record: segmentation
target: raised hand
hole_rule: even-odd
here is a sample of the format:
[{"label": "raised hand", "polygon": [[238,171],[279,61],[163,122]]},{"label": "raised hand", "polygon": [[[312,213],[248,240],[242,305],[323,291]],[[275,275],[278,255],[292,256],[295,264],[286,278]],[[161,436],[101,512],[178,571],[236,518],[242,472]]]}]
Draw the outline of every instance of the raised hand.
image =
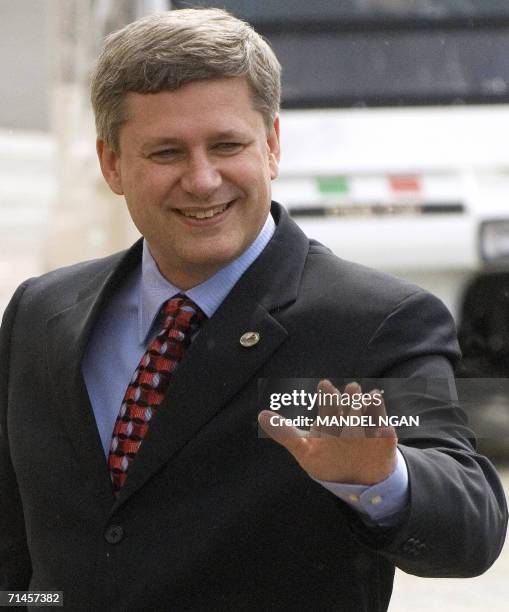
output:
[{"label": "raised hand", "polygon": [[[322,380],[318,385],[319,395],[327,394],[327,401],[321,403],[319,410],[320,419],[316,420],[308,432],[284,423],[284,418],[275,412],[264,410],[259,415],[259,424],[266,433],[290,452],[305,471],[311,476],[320,480],[353,484],[373,485],[387,478],[395,468],[396,458],[397,437],[393,427],[379,426],[379,417],[386,415],[384,402],[370,402],[366,396],[373,398],[376,390],[366,394],[360,408],[355,409],[351,408],[352,402],[345,408],[340,400],[346,394],[351,396],[362,393],[361,386],[354,382],[348,384],[342,394],[327,380]],[[371,417],[375,425],[366,427],[349,425],[343,426],[334,417],[354,415]],[[338,397],[338,401],[329,399]]]}]

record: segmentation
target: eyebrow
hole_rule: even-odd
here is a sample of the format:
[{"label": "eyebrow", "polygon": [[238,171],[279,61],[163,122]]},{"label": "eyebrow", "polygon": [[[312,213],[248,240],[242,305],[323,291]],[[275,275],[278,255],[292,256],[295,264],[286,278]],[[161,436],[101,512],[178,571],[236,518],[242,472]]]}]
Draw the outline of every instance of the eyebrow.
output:
[{"label": "eyebrow", "polygon": [[245,138],[245,135],[243,135],[239,132],[235,130],[231,129],[233,130],[228,130],[220,132],[214,135],[214,140],[225,140],[230,139],[237,140]]},{"label": "eyebrow", "polygon": [[[157,146],[164,145],[180,145],[183,143],[183,139],[169,137],[156,137],[149,140],[144,143],[144,148]],[[239,132],[235,130],[226,130],[220,132],[214,133],[210,139],[214,141],[217,140],[226,140],[230,139],[237,140],[245,139],[245,135],[243,135]]]}]

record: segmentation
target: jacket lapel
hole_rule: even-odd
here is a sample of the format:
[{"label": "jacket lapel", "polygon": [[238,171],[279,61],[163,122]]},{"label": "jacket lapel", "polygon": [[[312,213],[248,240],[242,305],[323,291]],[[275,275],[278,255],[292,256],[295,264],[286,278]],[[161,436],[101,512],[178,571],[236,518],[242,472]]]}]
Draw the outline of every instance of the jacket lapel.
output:
[{"label": "jacket lapel", "polygon": [[[241,278],[212,318],[207,321],[186,354],[171,382],[167,396],[159,408],[135,460],[131,466],[127,480],[120,492],[113,510],[126,500],[198,433],[253,376],[287,337],[287,332],[274,316],[277,310],[295,301],[308,249],[308,240],[296,225],[290,220],[285,212],[277,208],[273,212],[278,223],[274,236],[261,255]],[[260,340],[255,346],[247,348],[241,345],[240,338],[248,330],[260,333]]]},{"label": "jacket lapel", "polygon": [[81,360],[95,323],[103,305],[118,285],[133,269],[140,260],[141,240],[123,255],[114,256],[110,265],[105,266],[93,279],[89,285],[79,291],[76,301],[70,306],[52,316],[47,322],[47,350],[49,369],[55,391],[62,409],[60,413],[65,427],[76,451],[78,463],[82,468],[84,476],[92,488],[91,493],[110,506],[113,498],[109,475],[98,431],[81,369]]}]

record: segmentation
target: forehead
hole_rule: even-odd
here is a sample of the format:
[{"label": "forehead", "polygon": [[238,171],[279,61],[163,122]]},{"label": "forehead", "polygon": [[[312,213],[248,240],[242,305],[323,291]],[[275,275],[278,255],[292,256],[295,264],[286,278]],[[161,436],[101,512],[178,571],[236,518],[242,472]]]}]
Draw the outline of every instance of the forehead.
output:
[{"label": "forehead", "polygon": [[174,91],[164,91],[153,94],[128,93],[126,99],[127,119],[121,131],[129,133],[142,133],[150,137],[164,136],[167,131],[171,132],[168,136],[178,138],[196,133],[231,130],[257,129],[264,125],[262,115],[253,108],[252,94],[245,78],[222,78],[191,82]]}]

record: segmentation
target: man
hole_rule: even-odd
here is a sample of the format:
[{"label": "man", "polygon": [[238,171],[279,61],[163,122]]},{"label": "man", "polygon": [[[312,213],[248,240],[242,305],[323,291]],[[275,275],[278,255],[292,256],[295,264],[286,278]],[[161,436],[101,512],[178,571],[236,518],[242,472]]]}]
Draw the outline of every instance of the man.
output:
[{"label": "man", "polygon": [[[340,260],[316,242],[310,242],[269,195],[279,162],[279,64],[267,44],[247,25],[218,10],[184,10],[143,18],[109,37],[93,75],[92,96],[98,133],[97,149],[103,175],[114,192],[125,197],[130,214],[145,239],[126,252],[52,272],[23,284],[13,297],[2,323],[0,511],[0,565],[3,589],[62,590],[66,610],[386,610],[395,566],[422,576],[470,576],[483,572],[496,558],[502,545],[507,519],[503,492],[492,465],[474,451],[456,418],[453,437],[446,430],[399,445],[390,427],[372,439],[303,433],[277,424],[267,410],[260,414],[261,426],[281,444],[257,435],[259,379],[321,378],[320,391],[336,391],[325,378],[450,378],[458,353],[451,318],[439,301],[414,286]],[[358,383],[351,382],[344,394],[359,392]]]}]

